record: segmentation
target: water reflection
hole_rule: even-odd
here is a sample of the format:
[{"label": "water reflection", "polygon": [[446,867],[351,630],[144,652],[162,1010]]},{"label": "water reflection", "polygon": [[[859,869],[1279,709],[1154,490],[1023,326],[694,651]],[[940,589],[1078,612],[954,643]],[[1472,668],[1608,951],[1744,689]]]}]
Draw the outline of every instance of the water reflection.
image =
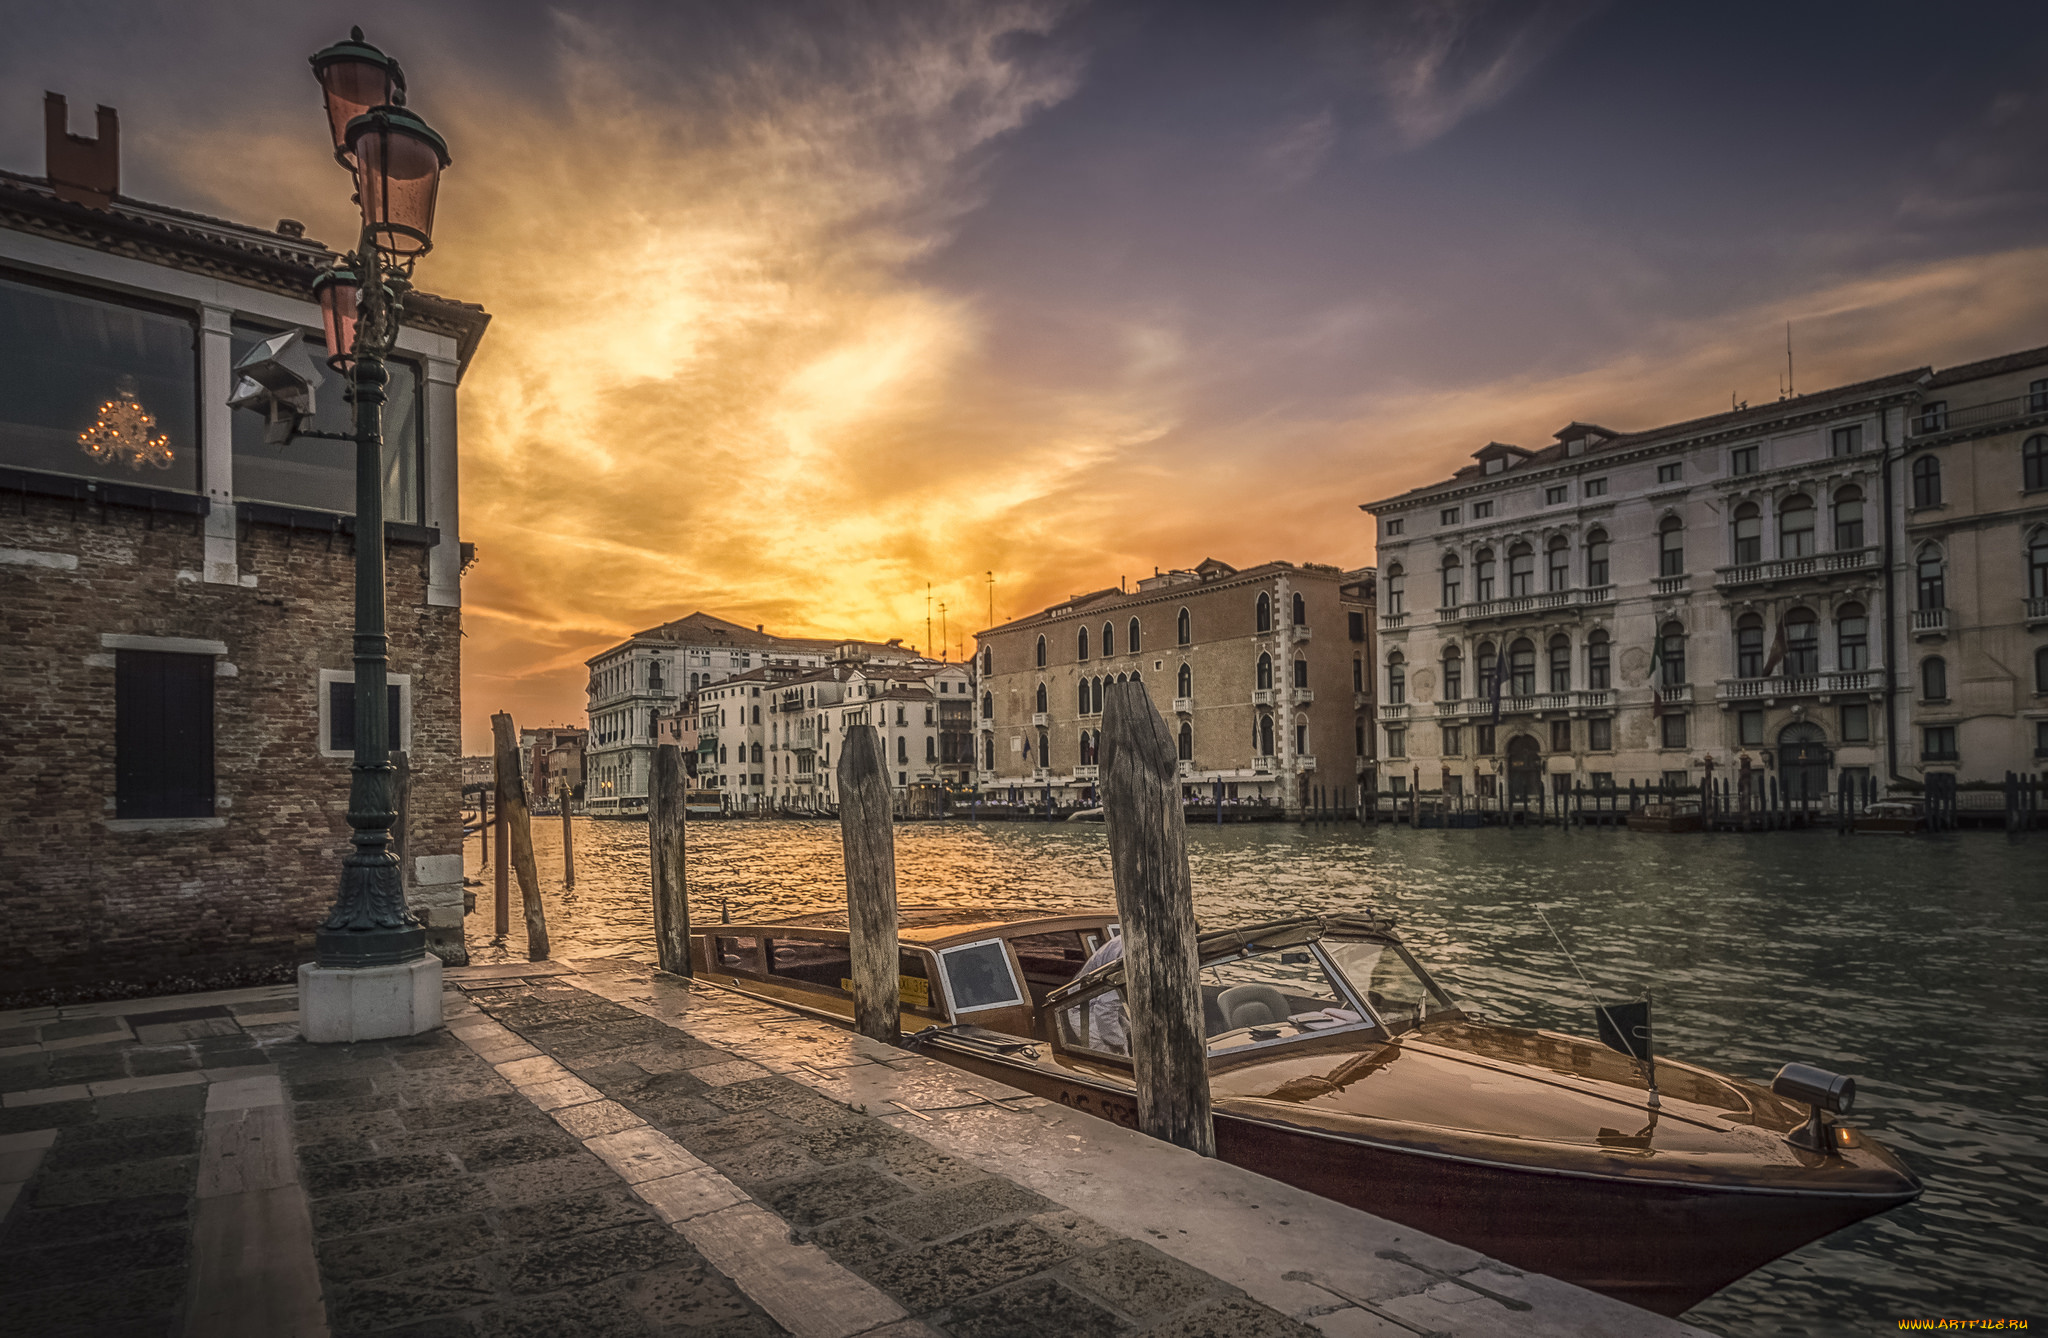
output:
[{"label": "water reflection", "polygon": [[[2041,896],[2048,845],[1990,835],[1845,839],[1829,833],[1686,837],[1610,832],[1451,831],[1267,825],[1189,828],[1197,911],[1205,927],[1305,910],[1375,906],[1395,913],[1419,957],[1482,1012],[1501,1020],[1593,1033],[1581,986],[1533,912],[1542,905],[1595,985],[1616,997],[1654,988],[1661,1049],[1760,1081],[1794,1058],[1858,1076],[1855,1122],[1902,1151],[1929,1187],[1919,1204],[1845,1231],[1762,1270],[1687,1314],[1689,1321],[1734,1335],[1867,1333],[1907,1316],[2025,1315],[2048,1289],[2048,1091],[2038,1066],[2048,1029],[2048,964],[2038,950],[2048,923]],[[1007,903],[1050,909],[1112,902],[1104,831],[1098,824],[919,824],[896,828],[900,896],[905,903]],[[694,824],[689,835],[692,906],[697,917],[772,915],[844,904],[838,832],[832,823],[738,822]],[[578,888],[562,890],[559,823],[540,819],[533,831],[555,949],[560,955],[652,954],[644,824],[577,821]],[[525,956],[515,884],[511,943],[492,947],[488,879],[467,930],[478,961]]]}]

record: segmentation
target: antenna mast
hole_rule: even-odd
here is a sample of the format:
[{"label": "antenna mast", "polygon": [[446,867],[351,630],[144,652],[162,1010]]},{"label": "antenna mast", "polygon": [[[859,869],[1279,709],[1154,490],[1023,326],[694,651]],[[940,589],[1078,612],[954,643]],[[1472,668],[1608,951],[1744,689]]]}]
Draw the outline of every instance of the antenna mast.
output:
[{"label": "antenna mast", "polygon": [[925,652],[928,657],[932,644],[932,587],[928,581],[927,592],[927,635],[925,645]]},{"label": "antenna mast", "polygon": [[1793,351],[1791,322],[1787,320],[1786,325],[1786,394],[1788,398],[1796,396],[1793,377]]}]

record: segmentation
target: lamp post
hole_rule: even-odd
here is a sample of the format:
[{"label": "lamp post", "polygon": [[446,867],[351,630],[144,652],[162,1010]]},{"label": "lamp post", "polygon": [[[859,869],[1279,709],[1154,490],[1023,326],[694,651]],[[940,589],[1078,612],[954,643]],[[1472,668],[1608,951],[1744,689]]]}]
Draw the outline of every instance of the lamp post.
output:
[{"label": "lamp post", "polygon": [[360,29],[310,58],[321,86],[337,161],[351,172],[363,219],[357,249],[315,280],[312,293],[320,306],[329,365],[346,374],[353,408],[356,472],[354,618],[354,734],[348,821],[351,833],[335,903],[315,934],[316,962],[301,968],[302,1016],[310,1040],[356,1040],[424,1031],[441,1023],[439,962],[425,953],[425,929],[406,907],[391,831],[395,820],[395,772],[388,753],[387,665],[382,416],[388,376],[385,361],[395,347],[413,266],[430,249],[439,173],[450,163],[444,141],[405,105],[405,82],[398,63],[364,40]]}]

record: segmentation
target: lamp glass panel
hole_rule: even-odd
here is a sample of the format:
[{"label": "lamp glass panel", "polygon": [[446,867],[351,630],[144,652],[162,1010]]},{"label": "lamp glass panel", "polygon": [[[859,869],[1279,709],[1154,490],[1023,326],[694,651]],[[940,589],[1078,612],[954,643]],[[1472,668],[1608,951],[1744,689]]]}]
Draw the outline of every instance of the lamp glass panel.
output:
[{"label": "lamp glass panel", "polygon": [[323,88],[326,109],[337,150],[348,151],[344,133],[350,121],[376,106],[386,105],[391,102],[395,87],[388,68],[370,61],[344,58],[328,62],[318,73]]},{"label": "lamp glass panel", "polygon": [[397,127],[371,127],[358,131],[353,144],[358,155],[357,184],[365,225],[374,232],[379,248],[400,255],[422,253],[430,244],[441,163],[434,145]]}]

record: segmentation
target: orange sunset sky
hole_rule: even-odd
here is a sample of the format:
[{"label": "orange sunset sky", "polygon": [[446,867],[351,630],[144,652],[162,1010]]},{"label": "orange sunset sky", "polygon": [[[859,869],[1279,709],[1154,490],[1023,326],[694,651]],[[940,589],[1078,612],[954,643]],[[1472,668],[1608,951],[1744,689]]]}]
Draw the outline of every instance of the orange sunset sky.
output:
[{"label": "orange sunset sky", "polygon": [[126,192],[257,223],[293,216],[331,245],[353,236],[347,179],[323,150],[320,103],[304,57],[356,24],[406,63],[414,104],[451,143],[436,249],[417,275],[423,288],[485,304],[495,320],[461,392],[463,534],[481,553],[465,582],[465,743],[480,752],[494,709],[530,724],[583,721],[584,659],[631,632],[699,608],[775,631],[925,641],[927,582],[960,651],[985,620],[992,570],[997,618],[1199,558],[1370,563],[1371,529],[1357,505],[1444,476],[1491,438],[1537,446],[1574,417],[1630,430],[1778,395],[1789,320],[1803,389],[2048,343],[2048,97],[2042,16],[2015,10],[1994,50],[1963,20],[1906,32],[1887,7],[1416,3],[1376,5],[902,4],[79,6],[46,15],[0,53],[0,165],[40,172],[42,90],[121,108]]}]

